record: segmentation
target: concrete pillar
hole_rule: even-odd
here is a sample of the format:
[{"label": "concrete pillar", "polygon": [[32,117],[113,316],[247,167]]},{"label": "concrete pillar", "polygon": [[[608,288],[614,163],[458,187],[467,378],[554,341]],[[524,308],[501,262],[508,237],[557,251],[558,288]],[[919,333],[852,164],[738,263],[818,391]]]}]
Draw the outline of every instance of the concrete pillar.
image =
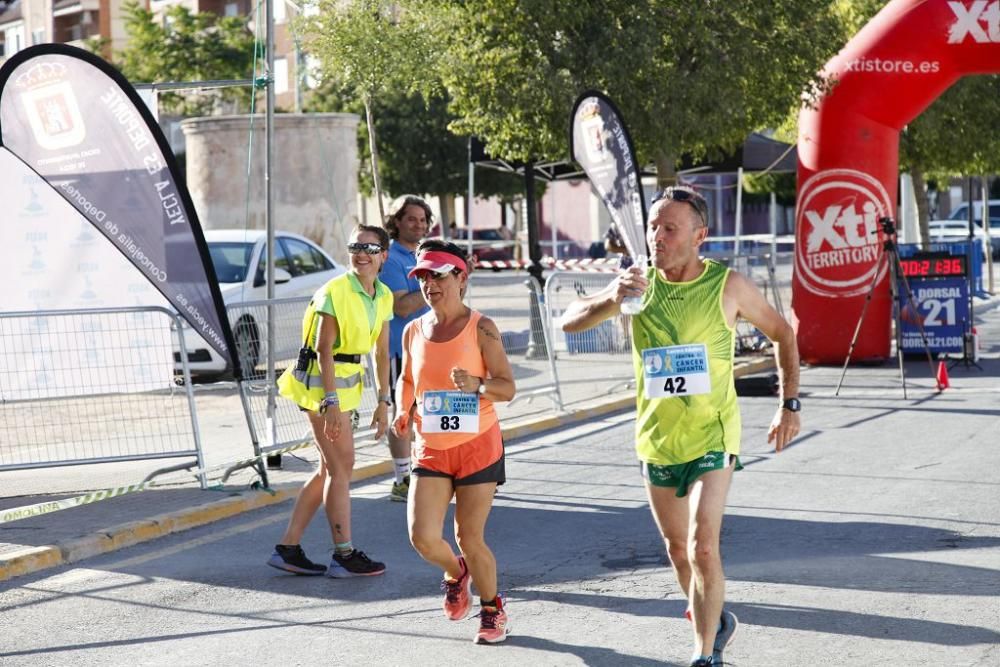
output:
[{"label": "concrete pillar", "polygon": [[[347,263],[346,238],[357,221],[358,168],[357,135],[359,116],[345,113],[319,113],[315,114],[275,114],[272,178],[274,229],[306,236],[319,244],[340,263]],[[258,114],[253,121],[252,163],[248,180],[247,164],[250,136],[250,117],[245,115],[196,118],[184,120],[180,125],[185,136],[187,185],[204,229],[234,228],[264,229],[264,116]]]}]

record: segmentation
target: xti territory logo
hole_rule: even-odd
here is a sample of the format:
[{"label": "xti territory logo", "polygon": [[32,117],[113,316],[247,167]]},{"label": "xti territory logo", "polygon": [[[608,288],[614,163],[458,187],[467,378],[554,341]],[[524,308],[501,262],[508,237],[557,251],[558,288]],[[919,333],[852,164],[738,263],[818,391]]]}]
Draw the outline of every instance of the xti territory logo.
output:
[{"label": "xti territory logo", "polygon": [[796,215],[796,270],[804,287],[813,293],[824,296],[845,297],[855,296],[866,292],[872,284],[880,253],[879,218],[889,215],[891,210],[889,196],[879,182],[865,173],[847,169],[836,169],[817,173],[803,185]]}]

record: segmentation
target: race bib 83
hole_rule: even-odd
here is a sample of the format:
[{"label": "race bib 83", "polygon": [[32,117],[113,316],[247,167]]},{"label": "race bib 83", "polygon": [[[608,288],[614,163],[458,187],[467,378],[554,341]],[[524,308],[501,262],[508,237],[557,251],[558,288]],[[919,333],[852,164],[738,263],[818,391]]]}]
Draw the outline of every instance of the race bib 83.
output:
[{"label": "race bib 83", "polygon": [[421,433],[479,433],[479,394],[456,391],[428,391],[423,394],[421,405]]}]

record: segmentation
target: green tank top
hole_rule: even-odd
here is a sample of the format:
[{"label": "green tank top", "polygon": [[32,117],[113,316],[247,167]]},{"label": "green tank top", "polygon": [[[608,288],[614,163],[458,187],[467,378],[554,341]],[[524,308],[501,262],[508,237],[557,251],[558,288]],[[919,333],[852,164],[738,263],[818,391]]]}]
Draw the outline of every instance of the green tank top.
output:
[{"label": "green tank top", "polygon": [[727,325],[722,305],[722,295],[729,269],[720,263],[705,259],[701,276],[689,282],[673,283],[662,278],[653,267],[646,272],[651,286],[644,294],[644,309],[632,319],[633,359],[637,380],[636,450],[639,460],[660,465],[674,465],[694,461],[711,450],[739,454],[741,425],[733,378],[733,365],[735,330]]}]

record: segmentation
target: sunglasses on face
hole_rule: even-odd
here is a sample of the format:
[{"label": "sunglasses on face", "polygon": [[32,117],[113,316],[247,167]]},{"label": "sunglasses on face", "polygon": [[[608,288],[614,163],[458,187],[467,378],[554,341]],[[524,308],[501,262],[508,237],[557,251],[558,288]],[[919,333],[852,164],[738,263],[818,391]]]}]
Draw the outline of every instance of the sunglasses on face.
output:
[{"label": "sunglasses on face", "polygon": [[357,254],[364,253],[370,255],[376,255],[383,252],[383,247],[377,243],[369,243],[355,242],[348,244],[347,249],[350,254]]},{"label": "sunglasses on face", "polygon": [[671,187],[669,187],[655,193],[651,201],[651,206],[657,202],[663,200],[686,202],[694,208],[701,218],[703,225],[708,226],[708,210],[706,200],[699,194],[687,189]]},{"label": "sunglasses on face", "polygon": [[450,275],[457,275],[461,272],[457,270],[440,272],[428,271],[424,271],[416,275],[417,280],[422,283],[429,281],[427,280],[439,281]]}]

